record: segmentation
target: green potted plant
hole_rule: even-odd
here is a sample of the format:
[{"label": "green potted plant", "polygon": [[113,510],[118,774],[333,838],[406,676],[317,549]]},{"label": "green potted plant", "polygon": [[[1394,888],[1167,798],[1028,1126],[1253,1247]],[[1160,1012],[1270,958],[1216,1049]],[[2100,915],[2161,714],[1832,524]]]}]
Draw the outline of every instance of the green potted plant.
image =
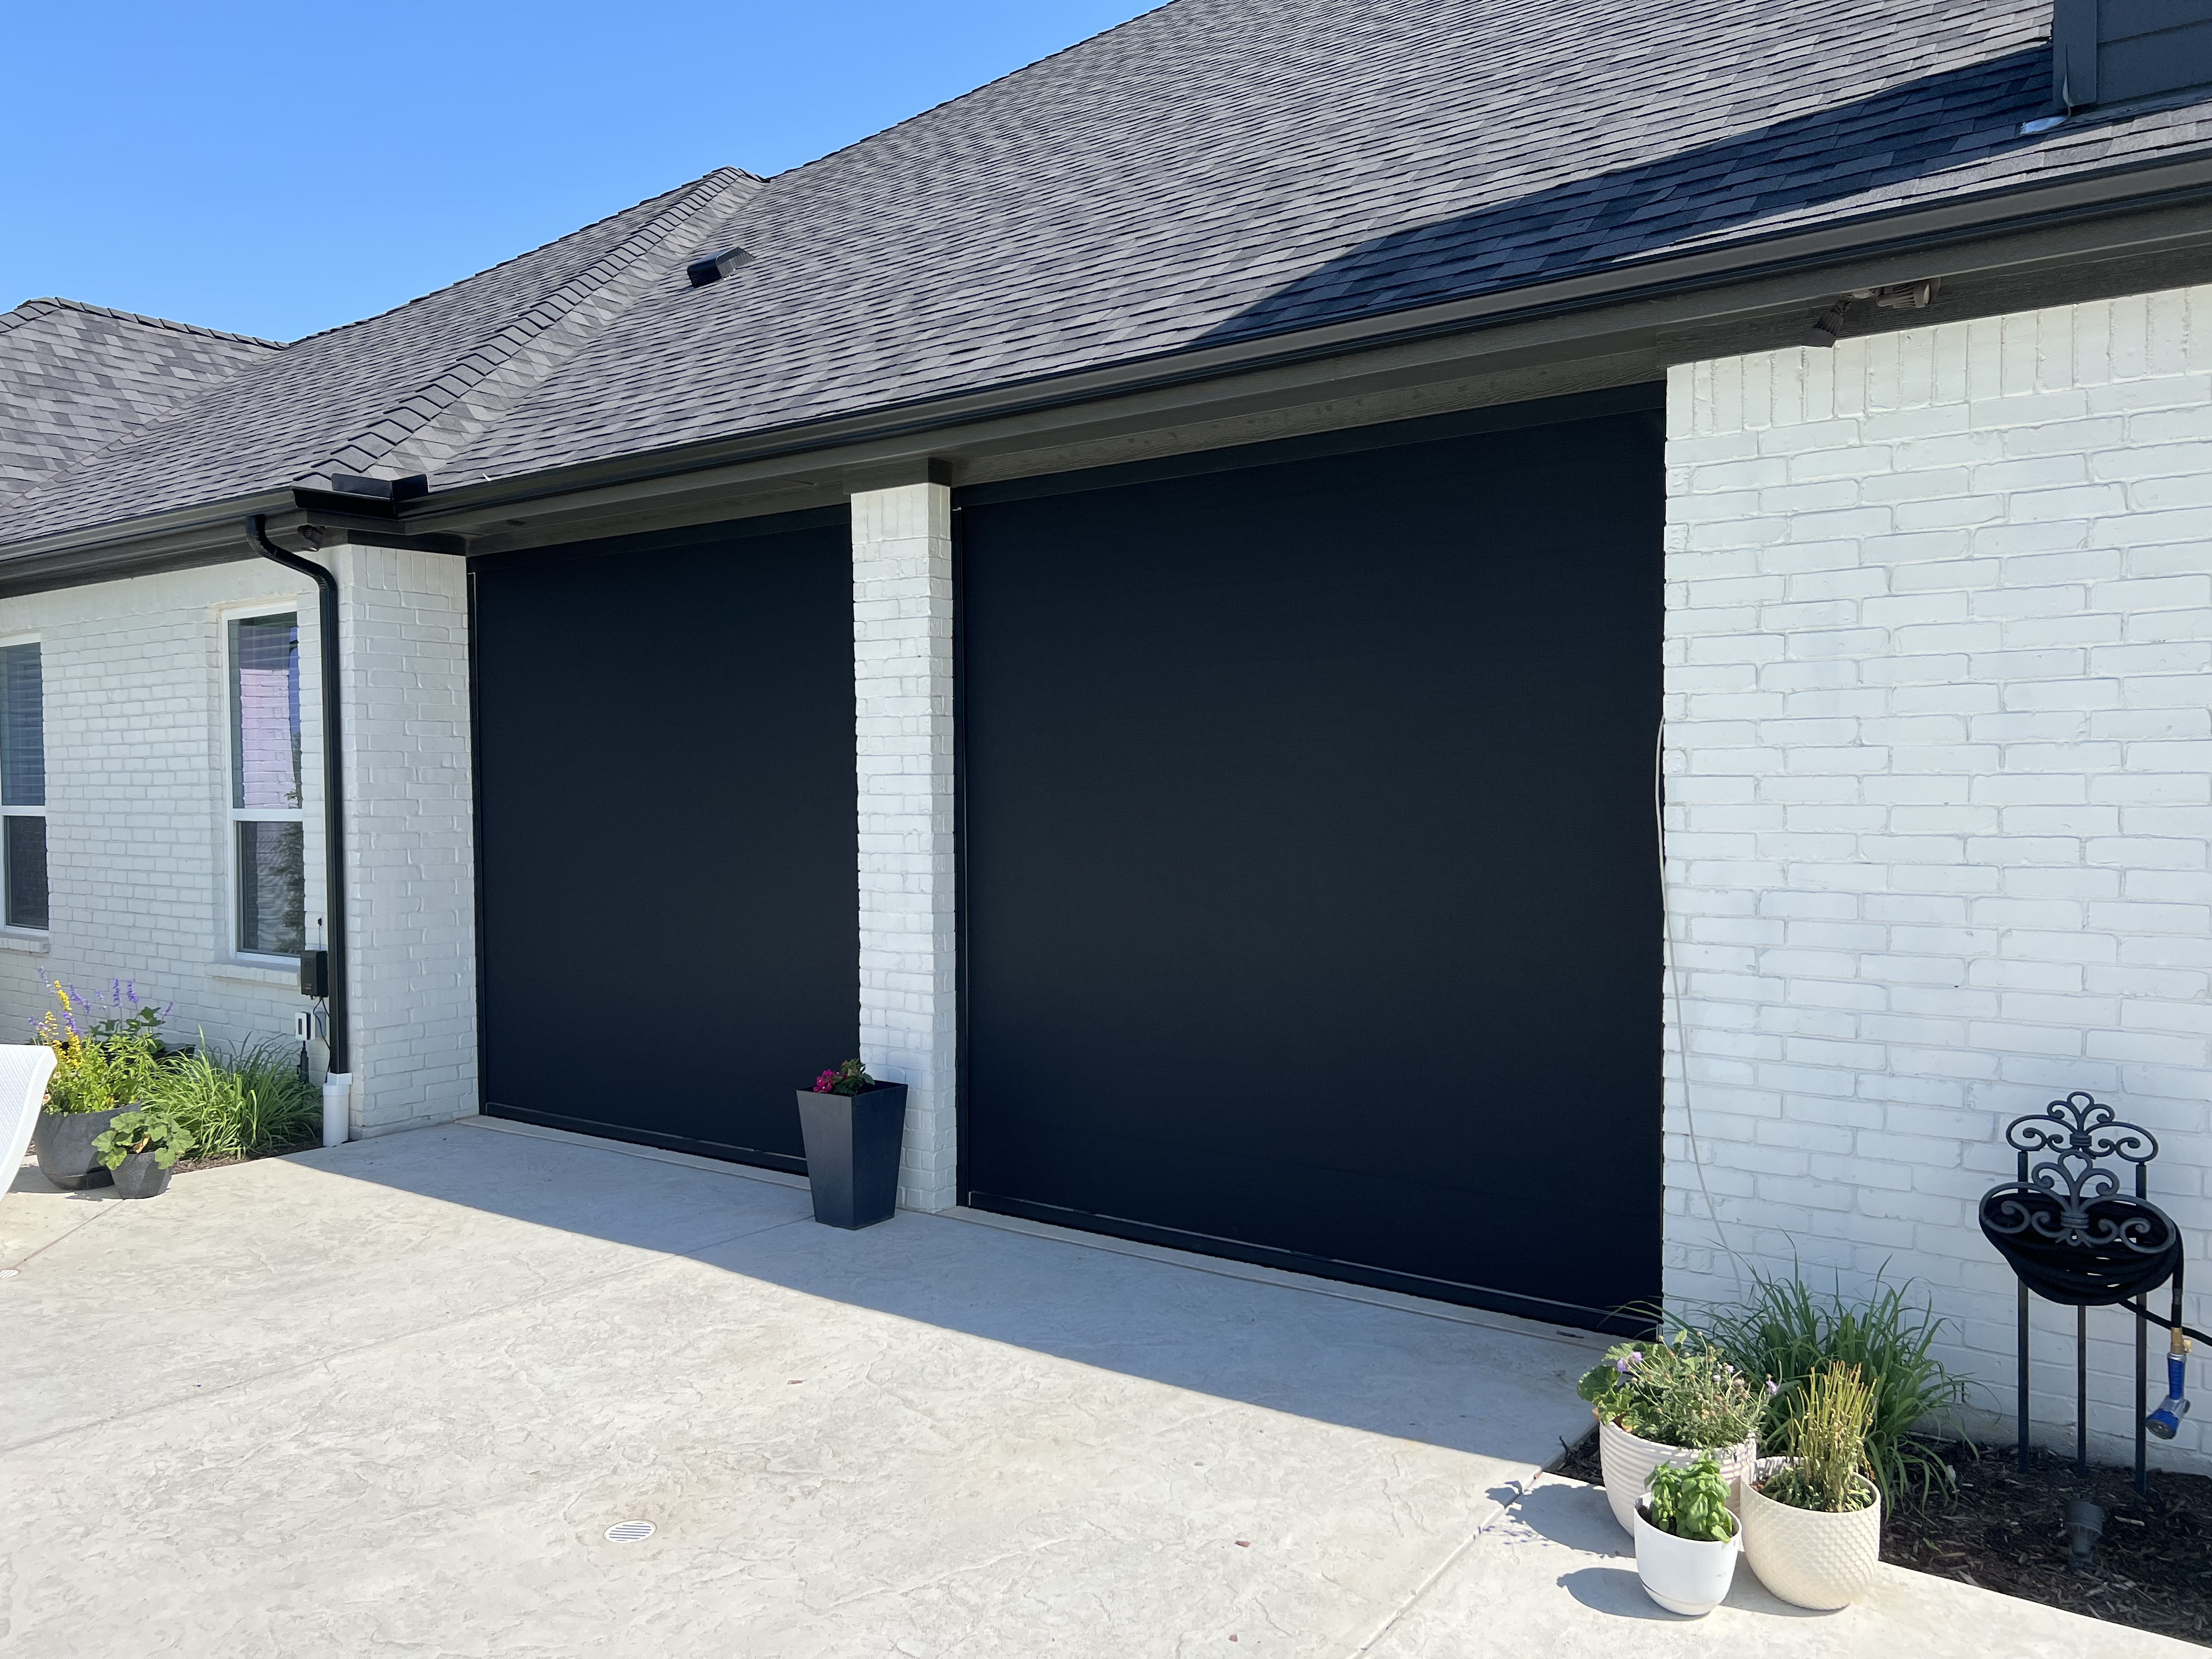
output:
[{"label": "green potted plant", "polygon": [[195,1145],[194,1136],[163,1109],[146,1106],[118,1113],[93,1144],[100,1164],[109,1171],[118,1195],[130,1199],[152,1198],[167,1189],[178,1158]]},{"label": "green potted plant", "polygon": [[895,1212],[908,1086],[872,1079],[861,1060],[854,1058],[820,1073],[811,1088],[796,1091],[816,1221],[854,1231],[889,1219]]},{"label": "green potted plant", "polygon": [[1809,1378],[1799,1411],[1784,1430],[1788,1457],[1762,1461],[1743,1492],[1744,1551],[1759,1580],[1779,1598],[1807,1608],[1832,1611],[1851,1604],[1871,1585],[1879,1560],[1882,1503],[1868,1468],[1867,1435],[1876,1413],[1877,1390],[1856,1365],[1837,1362]]},{"label": "green potted plant", "polygon": [[1610,1508],[1623,1529],[1634,1532],[1634,1505],[1656,1467],[1691,1464],[1709,1451],[1731,1488],[1750,1474],[1757,1456],[1756,1431],[1771,1384],[1763,1389],[1704,1338],[1685,1328],[1673,1338],[1618,1344],[1581,1380],[1577,1393],[1592,1405],[1598,1419],[1602,1474]]},{"label": "green potted plant", "polygon": [[1639,1579],[1655,1602],[1670,1611],[1693,1617],[1706,1615],[1726,1597],[1742,1544],[1741,1523],[1729,1508],[1729,1487],[1720,1467],[1710,1455],[1702,1455],[1689,1465],[1662,1464],[1651,1470],[1648,1493],[1635,1509],[1636,1561]]},{"label": "green potted plant", "polygon": [[34,1027],[34,1040],[54,1050],[56,1064],[36,1125],[34,1141],[40,1171],[53,1185],[76,1190],[108,1184],[112,1178],[93,1152],[93,1144],[117,1115],[142,1102],[164,1052],[159,1032],[164,1013],[138,1001],[133,986],[118,981],[107,1000],[88,999],[58,980],[51,985],[59,1007],[47,1011]]}]

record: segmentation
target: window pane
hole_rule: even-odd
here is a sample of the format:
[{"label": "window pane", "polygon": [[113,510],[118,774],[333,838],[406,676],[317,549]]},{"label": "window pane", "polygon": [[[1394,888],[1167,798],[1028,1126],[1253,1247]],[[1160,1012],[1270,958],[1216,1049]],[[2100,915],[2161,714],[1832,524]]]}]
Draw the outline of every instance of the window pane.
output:
[{"label": "window pane", "polygon": [[302,828],[298,823],[243,822],[237,824],[240,903],[240,948],[246,952],[295,956],[304,948]]},{"label": "window pane", "polygon": [[236,619],[230,623],[231,699],[234,807],[282,808],[301,806],[301,717],[298,627],[294,615]]},{"label": "window pane", "polygon": [[43,733],[43,702],[40,647],[34,643],[0,648],[0,804],[13,805],[42,805],[46,803]]},{"label": "window pane", "polygon": [[46,860],[46,822],[44,817],[10,816],[0,820],[4,828],[5,891],[5,921],[8,926],[40,929],[48,927],[48,892]]}]

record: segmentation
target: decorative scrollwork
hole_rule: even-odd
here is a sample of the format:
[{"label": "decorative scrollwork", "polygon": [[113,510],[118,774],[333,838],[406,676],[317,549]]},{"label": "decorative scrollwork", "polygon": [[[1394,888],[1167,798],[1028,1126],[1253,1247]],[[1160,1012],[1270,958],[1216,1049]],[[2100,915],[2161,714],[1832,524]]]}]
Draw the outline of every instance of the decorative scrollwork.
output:
[{"label": "decorative scrollwork", "polygon": [[2011,1183],[1991,1189],[1983,1199],[1982,1224],[1986,1233],[2019,1237],[2031,1237],[2068,1248],[2155,1254],[2166,1249],[2174,1231],[2163,1212],[2143,1201],[2116,1196],[2111,1188],[2087,1194],[2059,1194],[2043,1185]]},{"label": "decorative scrollwork", "polygon": [[2087,1091],[2076,1091],[2048,1104],[2043,1112],[2015,1119],[2006,1129],[2007,1143],[2027,1156],[2045,1152],[2054,1155],[2029,1165],[2027,1182],[2059,1200],[2061,1220],[2057,1223],[2069,1243],[2089,1243],[2087,1205],[2118,1194],[2121,1183],[2117,1171],[2101,1166],[2100,1160],[2110,1158],[2140,1165],[2155,1159],[2159,1150],[2155,1138],[2140,1126],[2119,1121],[2113,1108],[2097,1102]]},{"label": "decorative scrollwork", "polygon": [[2008,1124],[2005,1139],[2021,1156],[2021,1175],[1984,1194],[1978,1214],[1982,1230],[2021,1277],[2040,1294],[2053,1301],[2088,1305],[2117,1301],[2164,1281],[2179,1266],[2182,1239],[2172,1219],[2144,1197],[2123,1192],[2121,1173],[2130,1163],[2140,1168],[2155,1158],[2159,1149],[2154,1137],[2081,1091]]}]

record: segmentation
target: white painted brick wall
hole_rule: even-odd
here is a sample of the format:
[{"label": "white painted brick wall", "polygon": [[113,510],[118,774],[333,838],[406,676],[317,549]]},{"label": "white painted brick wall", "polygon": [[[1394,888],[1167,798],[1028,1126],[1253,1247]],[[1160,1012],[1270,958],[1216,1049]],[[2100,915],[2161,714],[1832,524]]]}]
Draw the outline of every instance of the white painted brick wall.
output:
[{"label": "white painted brick wall", "polygon": [[318,634],[312,587],[272,564],[255,562],[0,599],[0,637],[39,636],[44,677],[51,927],[46,940],[0,933],[0,1020],[13,1042],[50,1002],[45,981],[56,976],[88,992],[133,978],[143,999],[175,1004],[169,1028],[175,1040],[289,1037],[300,1002],[290,970],[240,964],[232,953],[224,617],[231,608],[297,602],[301,627],[307,755],[307,914],[312,921],[323,909],[317,738]]},{"label": "white painted brick wall", "polygon": [[[47,1003],[44,981],[56,975],[88,989],[134,978],[143,997],[175,1003],[169,1029],[181,1040],[289,1037],[300,1000],[292,969],[241,963],[232,952],[224,617],[237,608],[295,602],[301,629],[306,916],[312,941],[324,912],[319,617],[313,585],[258,560],[0,600],[0,638],[40,637],[45,683],[52,926],[46,940],[0,933],[0,1029],[20,1033]],[[475,1110],[475,1045],[465,613],[458,560],[349,549],[340,555],[349,667],[348,777],[355,871],[356,1133],[376,1133]]]},{"label": "white painted brick wall", "polygon": [[941,1210],[957,1202],[952,599],[950,489],[942,484],[919,483],[856,493],[852,499],[859,830],[861,1055],[875,1075],[909,1085],[899,1202],[907,1207]]},{"label": "white painted brick wall", "polygon": [[[2212,1312],[2212,1134],[2207,1110],[2212,902],[2212,288],[2197,288],[1677,368],[1669,384],[1666,770],[1671,932],[1683,999],[1668,1030],[1667,1295],[1681,1304],[1732,1291],[1686,1134],[1686,1076],[1709,1189],[1730,1247],[1765,1268],[1856,1287],[1878,1268],[1917,1279],[1953,1325],[1945,1357],[1981,1381],[1980,1405],[2000,1419],[2013,1410],[2014,1282],[1974,1223],[1978,1194],[2013,1172],[2002,1125],[2074,1088],[2091,1090],[2160,1137],[2152,1193],[2190,1235],[2191,1323]],[[2102,1455],[2124,1460],[2132,1435],[2131,1321],[2093,1310],[2092,1430]],[[2039,1304],[2034,1408],[2044,1438],[2071,1447],[2072,1313]],[[2197,1417],[2159,1461],[2205,1468],[2208,1419]]]}]

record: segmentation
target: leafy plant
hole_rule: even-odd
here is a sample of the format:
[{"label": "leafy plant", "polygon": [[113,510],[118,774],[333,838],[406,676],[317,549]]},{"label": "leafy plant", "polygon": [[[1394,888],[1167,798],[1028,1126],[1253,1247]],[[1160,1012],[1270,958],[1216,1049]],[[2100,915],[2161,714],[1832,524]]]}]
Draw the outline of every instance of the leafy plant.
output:
[{"label": "leafy plant", "polygon": [[112,1170],[119,1167],[127,1155],[151,1152],[159,1168],[171,1169],[183,1152],[190,1151],[195,1143],[193,1134],[159,1107],[148,1107],[122,1113],[93,1141],[93,1149],[104,1166]]},{"label": "leafy plant", "polygon": [[322,1108],[315,1088],[299,1077],[296,1054],[274,1038],[234,1047],[209,1044],[204,1036],[197,1050],[169,1059],[152,1085],[154,1098],[173,1119],[193,1133],[204,1158],[234,1159],[297,1149],[319,1139]]},{"label": "leafy plant", "polygon": [[1794,1420],[1793,1449],[1797,1462],[1770,1476],[1759,1487],[1765,1496],[1798,1509],[1841,1514],[1863,1509],[1874,1501],[1875,1489],[1865,1475],[1866,1436],[1875,1410],[1875,1388],[1856,1366],[1836,1362],[1808,1380],[1802,1407]]},{"label": "leafy plant", "polygon": [[1923,1421],[1940,1421],[1964,1402],[1968,1384],[1948,1370],[1931,1352],[1944,1324],[1925,1304],[1908,1297],[1911,1284],[1889,1285],[1878,1274],[1866,1300],[1849,1301],[1838,1287],[1827,1297],[1815,1296],[1796,1273],[1787,1279],[1755,1273],[1753,1293],[1743,1304],[1715,1310],[1705,1322],[1712,1339],[1741,1368],[1766,1374],[1778,1383],[1762,1437],[1765,1449],[1799,1456],[1799,1426],[1814,1376],[1838,1363],[1857,1368],[1872,1390],[1874,1407],[1864,1437],[1866,1470],[1892,1510],[1910,1498],[1923,1507],[1934,1492],[1950,1491],[1956,1478],[1948,1465],[1914,1431]]},{"label": "leafy plant", "polygon": [[1605,1417],[1641,1437],[1671,1446],[1695,1449],[1727,1449],[1752,1437],[1762,1418],[1766,1397],[1742,1368],[1698,1333],[1681,1328],[1674,1339],[1615,1345],[1579,1382],[1577,1392]]},{"label": "leafy plant", "polygon": [[1662,1464],[1655,1468],[1648,1482],[1650,1520],[1660,1529],[1692,1542],[1726,1542],[1735,1531],[1736,1519],[1728,1507],[1729,1488],[1714,1458],[1705,1455],[1688,1466]]},{"label": "leafy plant", "polygon": [[860,1059],[851,1059],[819,1074],[812,1087],[812,1092],[853,1096],[875,1085],[876,1080],[871,1078]]},{"label": "leafy plant", "polygon": [[[61,981],[50,983],[58,1006],[46,1012],[33,1024],[33,1039],[54,1049],[57,1065],[47,1086],[46,1109],[64,1114],[91,1112],[137,1103],[145,1099],[164,1051],[160,1030],[167,1012],[139,1003],[133,983],[116,981],[107,1000],[85,997]],[[104,1018],[94,1017],[104,1006],[108,1011]]]}]

